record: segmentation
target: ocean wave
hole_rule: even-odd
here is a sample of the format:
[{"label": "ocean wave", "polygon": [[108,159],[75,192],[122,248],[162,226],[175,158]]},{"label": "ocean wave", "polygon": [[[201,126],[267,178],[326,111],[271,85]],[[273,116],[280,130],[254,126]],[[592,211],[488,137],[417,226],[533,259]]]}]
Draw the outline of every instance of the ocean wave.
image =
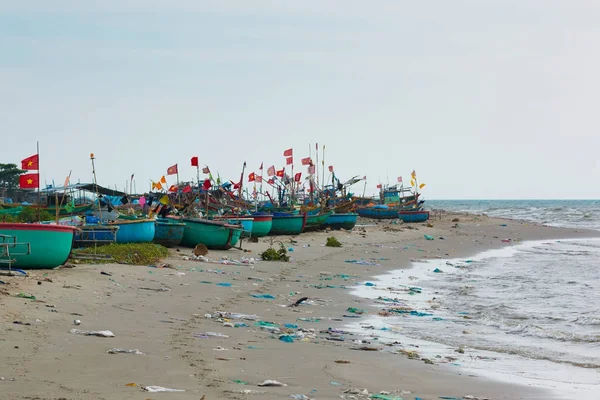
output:
[{"label": "ocean wave", "polygon": [[549,329],[537,325],[501,320],[496,320],[489,318],[485,318],[478,321],[485,325],[497,328],[508,334],[541,338],[554,340],[562,342],[575,342],[596,343],[600,343],[600,335],[580,334],[572,332],[567,332],[557,329]]},{"label": "ocean wave", "polygon": [[600,325],[600,317],[579,317],[573,321],[575,323],[579,325]]}]

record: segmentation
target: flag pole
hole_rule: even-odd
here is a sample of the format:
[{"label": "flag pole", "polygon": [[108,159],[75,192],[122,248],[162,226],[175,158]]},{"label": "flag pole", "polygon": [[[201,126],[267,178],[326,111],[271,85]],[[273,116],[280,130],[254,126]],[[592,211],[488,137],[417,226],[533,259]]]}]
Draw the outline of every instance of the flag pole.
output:
[{"label": "flag pole", "polygon": [[317,190],[319,186],[319,167],[318,169],[319,161],[319,156],[318,147],[318,143],[316,143],[316,169],[315,173],[316,177],[316,186]]},{"label": "flag pole", "polygon": [[177,165],[176,169],[177,173],[176,175],[177,183],[177,200],[180,205],[181,201],[181,197],[179,185],[179,178],[178,165],[176,164]]},{"label": "flag pole", "polygon": [[37,187],[38,193],[38,222],[41,222],[41,208],[42,206],[41,201],[40,182],[40,178],[39,173],[40,175],[39,158],[39,141],[37,141],[36,146],[36,152],[38,160],[38,183]]},{"label": "flag pole", "polygon": [[94,182],[94,186],[98,202],[99,211],[100,221],[102,221],[102,212],[100,203],[100,199],[98,197],[97,176],[96,178],[95,164],[94,161],[95,160],[94,153],[90,153],[90,157],[92,165],[93,178]]}]

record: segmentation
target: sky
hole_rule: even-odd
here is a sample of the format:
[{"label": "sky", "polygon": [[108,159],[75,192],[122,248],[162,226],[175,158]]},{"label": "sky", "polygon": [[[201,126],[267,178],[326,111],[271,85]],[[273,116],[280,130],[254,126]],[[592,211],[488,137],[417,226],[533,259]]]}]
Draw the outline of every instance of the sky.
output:
[{"label": "sky", "polygon": [[416,2],[385,0],[274,1],[130,0],[26,0],[0,3],[0,118],[3,143],[0,147],[0,162],[16,162],[35,153],[39,141],[41,181],[60,184],[72,170],[72,181],[92,182],[90,153],[94,153],[98,184],[123,189],[133,173],[138,193],[149,190],[150,181],[159,179],[170,165],[178,164],[181,180],[196,179],[196,169],[189,164],[193,155],[224,179],[239,180],[243,162],[247,162],[246,176],[261,166],[285,166],[284,150],[294,148],[295,171],[306,173],[299,160],[325,145],[325,166],[331,166],[342,181],[357,175],[368,179],[351,187],[356,194],[374,194],[378,183],[394,183],[399,175],[407,182],[414,169],[427,199],[600,198],[600,145],[598,99],[600,91],[600,2],[588,0],[445,0]]}]

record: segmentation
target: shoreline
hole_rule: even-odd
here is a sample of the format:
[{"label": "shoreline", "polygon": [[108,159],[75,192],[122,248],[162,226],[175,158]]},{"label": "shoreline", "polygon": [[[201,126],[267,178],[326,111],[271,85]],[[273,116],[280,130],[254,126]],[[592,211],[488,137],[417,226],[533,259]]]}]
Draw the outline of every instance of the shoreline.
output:
[{"label": "shoreline", "polygon": [[[205,399],[287,398],[296,393],[319,399],[361,395],[344,393],[349,388],[367,388],[370,394],[386,390],[403,399],[472,396],[508,399],[549,398],[546,391],[446,371],[438,365],[430,365],[392,352],[355,350],[357,336],[332,332],[328,328],[343,329],[347,322],[363,319],[346,318],[348,308],[374,309],[367,299],[359,299],[343,288],[398,269],[408,269],[412,260],[470,257],[475,253],[516,244],[525,240],[565,239],[565,233],[580,237],[600,237],[600,232],[550,227],[528,222],[446,212],[443,220],[431,219],[433,226],[383,223],[357,228],[351,232],[316,232],[291,238],[275,237],[294,250],[289,263],[259,261],[253,265],[214,264],[182,259],[191,249],[171,251],[170,269],[112,264],[96,265],[79,264],[74,267],[48,271],[32,271],[28,279],[10,278],[10,285],[0,285],[9,295],[0,295],[0,305],[6,311],[0,322],[5,334],[0,343],[3,362],[0,366],[0,388],[7,398],[25,398],[138,399],[172,397],[180,399]],[[275,322],[282,333],[274,334],[252,321],[232,320],[219,322],[214,311],[256,314],[264,321]],[[235,250],[210,252],[207,257],[254,257],[269,246],[270,237],[255,243],[244,243],[250,254]],[[75,317],[83,322],[76,329],[111,330],[116,338],[85,337],[69,333]],[[173,394],[149,394],[140,389],[144,385],[157,385],[187,391]],[[279,335],[293,335],[297,329],[286,329],[284,324],[298,325],[305,337],[289,343],[279,340]],[[145,355],[107,354],[110,348],[140,349]],[[327,236],[336,236],[345,246],[339,249],[322,247]],[[268,379],[277,379],[288,387],[260,387],[256,385]],[[33,293],[40,301],[29,301],[13,296],[18,292]],[[361,259],[379,261],[380,266],[347,263]],[[193,337],[202,332],[218,332],[229,337]],[[308,301],[297,307],[279,307],[291,304],[302,297],[309,297]],[[255,299],[252,294],[271,294],[275,299]],[[246,323],[247,327],[230,327],[229,323]],[[452,217],[459,218],[458,228],[453,228]],[[433,241],[423,240],[423,234],[435,236]],[[513,238],[512,243],[503,243],[501,238]],[[15,320],[32,325],[14,325]]]}]

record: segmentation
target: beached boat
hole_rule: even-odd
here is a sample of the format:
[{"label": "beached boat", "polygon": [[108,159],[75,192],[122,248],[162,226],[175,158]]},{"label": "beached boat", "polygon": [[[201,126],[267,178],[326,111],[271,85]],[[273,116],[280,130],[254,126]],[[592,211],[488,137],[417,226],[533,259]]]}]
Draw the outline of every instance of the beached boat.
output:
[{"label": "beached boat", "polygon": [[116,237],[119,227],[117,226],[91,224],[89,225],[77,226],[74,238],[74,242],[75,246],[87,246],[97,244],[101,244],[116,243]]},{"label": "beached boat", "polygon": [[270,233],[272,235],[295,235],[300,234],[303,230],[306,224],[307,216],[305,212],[301,215],[283,215],[275,213],[272,218],[272,227]]},{"label": "beached boat", "polygon": [[239,225],[234,225],[219,221],[191,218],[183,218],[182,221],[186,226],[184,233],[183,239],[181,244],[186,247],[194,247],[201,243],[209,249],[220,249],[224,250],[229,249],[237,244],[242,232],[242,227]]},{"label": "beached boat", "polygon": [[252,236],[257,237],[263,237],[269,234],[271,230],[272,226],[272,215],[256,213],[251,216],[254,218],[252,229]]},{"label": "beached boat", "polygon": [[303,232],[315,231],[321,228],[321,227],[333,213],[332,211],[328,211],[330,212],[321,213],[314,215],[308,215],[306,219],[306,223]]},{"label": "beached boat", "polygon": [[342,229],[349,230],[353,229],[357,222],[358,214],[356,213],[334,213],[329,216],[327,220],[323,223],[322,227],[331,229],[336,230]]},{"label": "beached boat", "polygon": [[398,219],[398,213],[397,209],[389,207],[385,205],[377,205],[370,207],[358,207],[356,210],[360,217],[376,219]]},{"label": "beached boat", "polygon": [[214,216],[213,219],[219,221],[225,221],[230,224],[235,225],[241,225],[243,230],[241,234],[242,238],[251,236],[253,228],[254,217],[248,215],[244,216],[240,215],[224,215],[222,216]]},{"label": "beached boat", "polygon": [[5,265],[10,261],[11,267],[22,269],[53,269],[65,263],[71,252],[76,228],[71,226],[44,224],[0,223],[0,257]]},{"label": "beached boat", "polygon": [[152,219],[139,219],[135,220],[120,219],[109,223],[108,226],[118,226],[119,228],[116,234],[116,243],[141,243],[152,242],[155,235],[155,221]]},{"label": "beached boat", "polygon": [[333,210],[336,214],[339,214],[348,213],[355,207],[356,199],[354,199],[347,201],[338,203],[334,205]]},{"label": "beached boat", "polygon": [[169,218],[157,218],[155,221],[155,231],[153,240],[153,243],[159,244],[168,247],[175,247],[180,245],[183,239],[184,232],[186,225],[179,221]]},{"label": "beached boat", "polygon": [[415,222],[424,222],[428,220],[429,218],[429,211],[398,211],[398,215],[401,220],[406,223]]}]

